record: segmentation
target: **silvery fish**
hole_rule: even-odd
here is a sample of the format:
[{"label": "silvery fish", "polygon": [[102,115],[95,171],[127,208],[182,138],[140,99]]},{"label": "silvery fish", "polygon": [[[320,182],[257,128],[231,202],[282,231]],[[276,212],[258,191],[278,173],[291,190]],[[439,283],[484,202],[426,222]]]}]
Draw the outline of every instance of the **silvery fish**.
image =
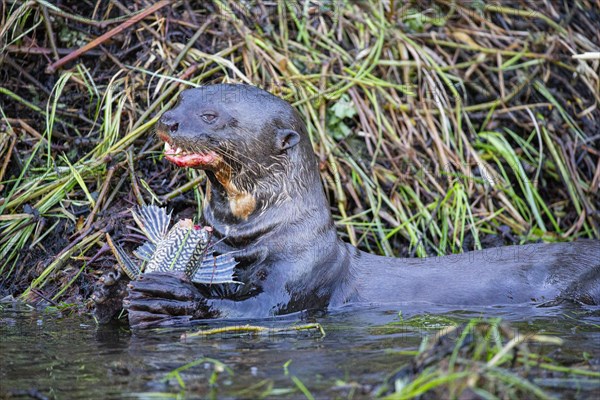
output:
[{"label": "silvery fish", "polygon": [[141,265],[136,264],[128,255],[120,245],[114,243],[108,234],[106,235],[108,243],[124,272],[133,280],[138,278],[142,273],[155,272],[184,272],[192,282],[204,284],[239,283],[233,278],[234,268],[237,263],[231,255],[225,254],[214,257],[211,253],[207,255],[211,236],[211,228],[194,225],[191,219],[184,219],[179,221],[169,230],[171,215],[162,208],[155,206],[141,206],[136,214],[132,209],[132,215],[139,228],[148,240],[132,253],[142,261]]}]

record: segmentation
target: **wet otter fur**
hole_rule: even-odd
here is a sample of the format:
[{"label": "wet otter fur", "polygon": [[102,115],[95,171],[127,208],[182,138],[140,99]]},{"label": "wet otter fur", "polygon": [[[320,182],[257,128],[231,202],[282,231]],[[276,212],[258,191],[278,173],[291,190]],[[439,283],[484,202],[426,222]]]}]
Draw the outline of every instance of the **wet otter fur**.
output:
[{"label": "wet otter fur", "polygon": [[204,223],[213,227],[215,239],[223,239],[215,248],[222,253],[236,250],[237,276],[245,285],[236,287],[195,286],[183,277],[163,273],[147,274],[140,280],[131,282],[125,304],[128,309],[131,326],[171,325],[199,318],[243,318],[264,317],[310,309],[324,309],[351,303],[392,303],[416,301],[463,307],[523,303],[538,305],[573,301],[588,304],[600,304],[600,242],[592,240],[575,242],[503,247],[448,256],[419,259],[389,258],[366,253],[339,239],[321,181],[316,158],[302,118],[287,102],[258,88],[245,85],[224,84],[186,90],[181,95],[179,104],[161,117],[157,127],[158,136],[165,142],[165,157],[180,167],[200,168],[206,171],[208,182],[204,213]]}]

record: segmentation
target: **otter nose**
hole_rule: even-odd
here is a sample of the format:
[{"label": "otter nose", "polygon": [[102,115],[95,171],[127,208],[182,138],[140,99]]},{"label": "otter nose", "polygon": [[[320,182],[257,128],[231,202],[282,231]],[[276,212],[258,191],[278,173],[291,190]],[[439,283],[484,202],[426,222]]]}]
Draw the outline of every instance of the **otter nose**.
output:
[{"label": "otter nose", "polygon": [[172,134],[177,132],[179,128],[179,119],[170,111],[166,111],[161,117],[158,122],[158,128],[161,130]]}]

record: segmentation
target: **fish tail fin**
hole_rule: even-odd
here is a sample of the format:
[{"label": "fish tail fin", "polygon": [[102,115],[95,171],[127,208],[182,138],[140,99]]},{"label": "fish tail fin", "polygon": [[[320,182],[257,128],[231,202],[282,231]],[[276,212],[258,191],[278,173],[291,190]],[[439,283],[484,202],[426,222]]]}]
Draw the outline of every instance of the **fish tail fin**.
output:
[{"label": "fish tail fin", "polygon": [[113,242],[109,234],[107,232],[106,236],[107,242],[119,264],[122,269],[127,275],[131,280],[135,280],[139,276],[141,272],[139,268],[132,260],[127,254],[121,246]]},{"label": "fish tail fin", "polygon": [[235,280],[234,275],[235,266],[239,263],[229,253],[223,255],[215,256],[211,254],[207,255],[200,264],[198,270],[193,274],[192,279],[193,282],[203,284],[215,284],[232,283],[243,284],[240,282]]},{"label": "fish tail fin", "polygon": [[171,213],[167,213],[165,208],[163,208],[152,205],[150,206],[142,206],[138,208],[138,212],[132,211],[132,215],[136,223],[152,244],[156,244],[166,236],[168,231],[168,227],[171,219]]},{"label": "fish tail fin", "polygon": [[133,251],[133,254],[141,260],[146,262],[150,262],[154,253],[156,250],[156,245],[148,241],[147,241]]}]

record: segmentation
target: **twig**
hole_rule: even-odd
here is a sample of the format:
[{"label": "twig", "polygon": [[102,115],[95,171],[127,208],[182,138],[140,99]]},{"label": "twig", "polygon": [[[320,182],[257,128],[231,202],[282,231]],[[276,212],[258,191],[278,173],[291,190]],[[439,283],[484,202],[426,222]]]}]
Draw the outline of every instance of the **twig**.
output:
[{"label": "twig", "polygon": [[182,186],[181,186],[174,190],[164,195],[160,199],[163,203],[190,190],[194,188],[199,184],[204,181],[206,176],[203,174],[196,178]]},{"label": "twig", "polygon": [[101,202],[106,195],[111,179],[114,173],[115,167],[110,167],[104,180],[100,193],[92,211],[87,218],[84,226],[83,230],[86,230],[90,228],[94,218],[97,212],[100,207]]},{"label": "twig", "polygon": [[172,0],[162,0],[140,13],[136,15],[129,20],[100,36],[81,48],[75,51],[53,63],[46,68],[46,73],[54,73],[59,68],[68,62],[77,58],[89,50],[94,48],[138,22],[147,16],[168,5],[171,4]]},{"label": "twig", "polygon": [[46,31],[47,35],[54,58],[55,61],[59,59],[59,55],[57,51],[56,41],[55,40],[54,33],[51,22],[49,16],[47,7],[41,5],[41,10],[43,15],[44,23],[46,27]]},{"label": "twig", "polygon": [[[31,46],[24,46],[8,45],[5,50],[6,53],[32,54],[47,55],[53,54],[53,50],[47,48]],[[59,55],[64,54],[69,54],[73,52],[73,49],[67,48],[56,48],[56,51]],[[91,50],[85,53],[90,56],[99,56],[103,54],[103,52],[96,50]]]},{"label": "twig", "polygon": [[226,333],[240,333],[263,334],[276,334],[302,331],[309,330],[317,330],[324,338],[326,335],[325,331],[319,323],[311,323],[313,324],[308,324],[293,326],[289,326],[281,328],[273,328],[253,325],[231,326],[211,329],[201,330],[195,333],[182,335],[182,338],[191,337],[197,337],[199,336],[203,337]]},{"label": "twig", "polygon": [[[10,142],[8,150],[4,158],[4,160],[0,169],[0,182],[2,182],[5,173],[13,151],[15,143],[16,143],[16,136],[14,133],[11,135],[11,142]],[[4,186],[3,184],[0,184],[0,191],[3,190]]]},{"label": "twig", "polygon": [[131,151],[127,151],[127,157],[128,167],[130,178],[131,183],[133,191],[139,205],[146,205],[142,195],[137,182],[137,178],[135,174],[133,159]]}]

